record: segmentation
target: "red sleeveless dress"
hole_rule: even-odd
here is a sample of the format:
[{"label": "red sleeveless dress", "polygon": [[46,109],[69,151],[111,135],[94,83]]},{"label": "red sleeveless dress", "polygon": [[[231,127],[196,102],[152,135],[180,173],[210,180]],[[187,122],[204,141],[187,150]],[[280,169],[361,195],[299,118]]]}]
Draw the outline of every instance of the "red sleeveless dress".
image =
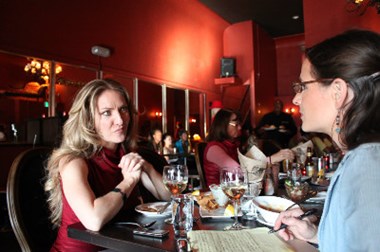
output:
[{"label": "red sleeveless dress", "polygon": [[[87,161],[89,171],[88,178],[89,183],[96,197],[102,196],[106,194],[116,187],[121,182],[123,178],[120,168],[117,166],[121,158],[125,153],[123,148],[119,147],[116,153],[110,151],[104,148],[95,156]],[[104,249],[102,248],[67,237],[67,227],[72,224],[76,223],[80,221],[73,211],[68,203],[63,191],[63,208],[61,224],[59,228],[57,237],[50,251],[98,251]],[[128,198],[123,210],[133,210],[139,203],[140,205],[138,186],[136,186]]]}]

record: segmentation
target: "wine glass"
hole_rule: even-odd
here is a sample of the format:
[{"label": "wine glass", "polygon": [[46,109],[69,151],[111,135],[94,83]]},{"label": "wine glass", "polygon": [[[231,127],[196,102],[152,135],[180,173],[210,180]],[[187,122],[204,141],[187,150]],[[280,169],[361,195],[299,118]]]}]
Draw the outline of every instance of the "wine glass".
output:
[{"label": "wine glass", "polygon": [[178,164],[179,165],[169,165],[164,167],[163,172],[163,182],[166,188],[172,195],[173,196],[178,195],[184,191],[186,189],[188,181],[188,171],[187,166]]},{"label": "wine glass", "polygon": [[223,229],[225,230],[239,230],[245,228],[238,222],[238,208],[240,201],[240,199],[244,194],[247,189],[247,185],[244,172],[238,166],[233,168],[222,168],[220,175],[220,185],[223,191],[234,203],[234,212],[235,222],[230,226]]},{"label": "wine glass", "polygon": [[[181,193],[186,189],[188,181],[188,170],[186,165],[176,164],[177,165],[172,165],[164,166],[163,173],[163,182],[166,188],[172,195],[172,201],[171,203],[173,207],[173,201],[175,196],[179,195]],[[172,223],[172,222],[174,218],[173,217],[165,220],[166,223]]]}]

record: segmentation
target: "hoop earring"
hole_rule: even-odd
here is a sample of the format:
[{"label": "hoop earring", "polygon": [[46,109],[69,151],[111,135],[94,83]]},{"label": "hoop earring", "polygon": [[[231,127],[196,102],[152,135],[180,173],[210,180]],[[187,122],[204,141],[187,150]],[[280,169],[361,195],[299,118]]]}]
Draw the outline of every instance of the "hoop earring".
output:
[{"label": "hoop earring", "polygon": [[338,135],[341,131],[340,124],[341,120],[340,115],[340,111],[338,111],[338,113],[336,117],[335,122],[336,127],[335,130],[337,134],[338,132]]}]

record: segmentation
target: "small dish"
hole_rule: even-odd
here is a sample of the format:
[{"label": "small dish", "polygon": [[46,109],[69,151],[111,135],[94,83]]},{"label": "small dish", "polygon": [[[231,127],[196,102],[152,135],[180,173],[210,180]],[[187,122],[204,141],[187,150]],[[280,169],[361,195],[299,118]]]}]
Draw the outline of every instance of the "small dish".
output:
[{"label": "small dish", "polygon": [[[201,206],[199,208],[199,213],[202,219],[203,218],[221,219],[226,219],[233,218],[233,216],[225,216],[224,213],[226,208],[224,207],[220,207],[216,209],[212,210],[210,210],[206,209]],[[242,213],[239,209],[238,215],[239,217],[242,216]]]},{"label": "small dish", "polygon": [[143,204],[136,206],[135,210],[138,212],[143,214],[149,217],[154,217],[167,216],[171,215],[172,211],[172,210],[171,206],[167,207],[165,211],[161,213],[160,214],[160,210],[168,203],[166,202],[152,202],[154,203],[149,203]]},{"label": "small dish", "polygon": [[258,213],[257,216],[256,221],[264,225],[269,227],[273,227],[274,225],[265,221],[263,217],[262,218],[261,214]]},{"label": "small dish", "polygon": [[305,201],[307,202],[322,201],[324,201],[326,198],[327,192],[325,191],[322,191],[318,192],[315,196],[310,198]]}]

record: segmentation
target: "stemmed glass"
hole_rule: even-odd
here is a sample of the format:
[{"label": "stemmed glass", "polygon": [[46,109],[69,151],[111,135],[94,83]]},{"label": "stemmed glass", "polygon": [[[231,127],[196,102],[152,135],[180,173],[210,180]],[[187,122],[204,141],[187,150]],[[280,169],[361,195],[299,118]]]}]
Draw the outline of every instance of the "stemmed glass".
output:
[{"label": "stemmed glass", "polygon": [[[172,165],[164,166],[163,173],[163,182],[166,188],[172,195],[172,205],[173,207],[173,203],[174,197],[178,195],[183,192],[186,188],[188,183],[188,169],[186,165],[182,165],[178,164],[179,165]],[[170,223],[172,223],[173,218],[169,218],[165,220],[165,222]]]},{"label": "stemmed glass", "polygon": [[163,174],[163,182],[166,188],[172,195],[173,196],[177,195],[181,193],[186,189],[188,181],[188,171],[187,166],[183,165],[169,165],[164,167]]},{"label": "stemmed glass", "polygon": [[239,230],[244,228],[238,220],[238,208],[240,201],[240,199],[244,194],[247,189],[247,185],[244,172],[238,166],[233,168],[222,168],[220,175],[220,185],[223,191],[234,203],[234,212],[235,222],[230,226],[223,229],[225,230]]}]

